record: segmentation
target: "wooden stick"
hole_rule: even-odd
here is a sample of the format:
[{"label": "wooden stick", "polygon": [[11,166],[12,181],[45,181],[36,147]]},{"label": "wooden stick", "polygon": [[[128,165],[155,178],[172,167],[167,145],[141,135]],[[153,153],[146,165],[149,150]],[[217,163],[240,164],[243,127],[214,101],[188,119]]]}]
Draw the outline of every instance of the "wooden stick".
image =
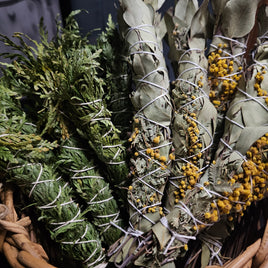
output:
[{"label": "wooden stick", "polygon": [[26,216],[22,218],[16,222],[16,223],[20,225],[20,226],[27,227],[31,224],[31,220],[30,217]]},{"label": "wooden stick", "polygon": [[[4,241],[5,241],[6,234],[6,230],[0,230],[0,252],[2,252],[3,248]],[[0,204],[1,214],[1,215],[0,219],[4,219],[8,213],[9,210],[7,206],[3,204]]]},{"label": "wooden stick", "polygon": [[[16,215],[17,215],[14,208],[13,197],[13,191],[9,184],[5,190],[6,191],[2,191],[1,198],[4,204],[7,208],[9,213],[8,213],[4,219],[8,221],[15,221]],[[7,230],[6,231],[4,227],[0,232],[0,249],[2,252],[4,241],[6,236]]]},{"label": "wooden stick", "polygon": [[266,258],[263,262],[258,268],[268,268],[268,258]]},{"label": "wooden stick", "polygon": [[25,266],[29,268],[56,268],[56,267],[48,263],[44,260],[42,259],[38,259],[34,257],[29,253],[26,251],[23,250],[18,253],[18,257],[17,258],[20,263]]},{"label": "wooden stick", "polygon": [[245,268],[251,268],[252,266],[253,259],[251,257],[248,262],[242,267]]},{"label": "wooden stick", "polygon": [[39,253],[44,260],[49,261],[49,258],[46,252],[42,246],[43,245],[41,245],[38,243],[32,242],[32,243],[35,248]]},{"label": "wooden stick", "polygon": [[28,233],[24,227],[14,222],[9,221],[5,220],[0,220],[0,229],[2,229],[8,231],[12,233],[17,233],[25,235],[27,237],[28,237]]},{"label": "wooden stick", "polygon": [[253,260],[253,268],[258,267],[262,264],[265,258],[268,254],[268,221],[267,221],[265,229],[261,242],[261,244]]},{"label": "wooden stick", "polygon": [[8,208],[10,211],[10,212],[5,219],[12,222],[16,222],[18,218],[17,219],[17,214],[14,208],[13,195],[13,190],[11,186],[9,185],[8,184],[5,190],[4,198],[4,203]]},{"label": "wooden stick", "polygon": [[[30,249],[34,248],[35,251],[38,257],[40,255],[44,260],[49,261],[49,258],[42,246],[40,244],[30,241],[28,242],[31,243],[31,247]],[[15,242],[12,236],[7,236],[5,240],[8,243],[12,246],[18,248],[16,249],[21,250],[21,244],[18,245],[16,241]]]},{"label": "wooden stick", "polygon": [[232,261],[225,266],[223,267],[230,268],[240,268],[245,266],[249,260],[253,258],[259,248],[261,243],[261,239],[258,239],[257,241],[248,247],[247,248],[242,254],[237,257]]},{"label": "wooden stick", "polygon": [[25,266],[20,263],[17,259],[18,254],[18,250],[17,248],[10,245],[9,243],[5,242],[3,246],[3,252],[8,262],[12,268],[25,268]]},{"label": "wooden stick", "polygon": [[[19,249],[26,251],[35,257],[39,259],[42,259],[43,257],[40,253],[40,251],[36,249],[36,248],[30,240],[22,234],[14,234],[13,233],[12,238],[15,242],[18,245]],[[48,255],[45,255],[45,259],[47,256]]]}]

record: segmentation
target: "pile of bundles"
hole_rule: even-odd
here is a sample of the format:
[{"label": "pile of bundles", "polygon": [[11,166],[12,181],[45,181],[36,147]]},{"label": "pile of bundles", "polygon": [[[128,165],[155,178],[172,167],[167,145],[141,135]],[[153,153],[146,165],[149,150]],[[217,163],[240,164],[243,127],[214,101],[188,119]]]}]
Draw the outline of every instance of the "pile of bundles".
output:
[{"label": "pile of bundles", "polygon": [[[49,41],[44,25],[40,23],[40,43],[21,33],[14,33],[14,40],[1,35],[1,42],[13,49],[15,53],[1,55],[10,59],[10,63],[2,63],[0,119],[0,154],[1,182],[5,185],[15,185],[25,197],[25,202],[46,228],[50,240],[59,247],[58,258],[63,260],[67,258],[75,262],[75,267],[157,267],[174,268],[183,259],[185,267],[203,267],[210,265],[222,265],[229,261],[222,253],[223,245],[251,206],[266,198],[268,187],[268,12],[266,0],[204,0],[200,6],[197,0],[178,0],[164,15],[160,12],[165,0],[120,0],[118,10],[118,28],[109,16],[106,30],[101,34],[95,44],[89,44],[87,36],[81,36],[75,16],[79,11],[72,12],[66,20],[64,27],[57,23],[58,32],[53,40]],[[169,51],[168,57],[163,52],[163,42],[164,38]],[[255,247],[265,247],[265,241],[257,240]],[[265,260],[257,258],[258,266]],[[198,259],[193,266],[192,259]],[[264,230],[265,222],[260,226]]]}]

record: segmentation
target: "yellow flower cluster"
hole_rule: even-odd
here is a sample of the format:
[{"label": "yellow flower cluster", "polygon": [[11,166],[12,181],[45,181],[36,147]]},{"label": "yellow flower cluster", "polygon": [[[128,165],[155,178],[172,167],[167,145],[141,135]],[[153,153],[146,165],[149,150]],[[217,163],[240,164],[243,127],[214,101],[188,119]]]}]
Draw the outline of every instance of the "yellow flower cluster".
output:
[{"label": "yellow flower cluster", "polygon": [[160,154],[160,150],[158,148],[154,149],[149,147],[145,151],[148,156],[148,161],[150,162],[155,159],[156,160],[158,161],[162,170],[166,169],[167,167],[166,163],[167,161],[167,157],[165,156],[161,156]]},{"label": "yellow flower cluster", "polygon": [[[227,108],[229,102],[233,97],[237,89],[238,82],[242,77],[240,74],[234,73],[234,61],[230,58],[226,57],[222,57],[222,54],[225,54],[223,48],[227,48],[227,44],[218,44],[218,47],[216,51],[211,53],[208,58],[209,67],[208,72],[209,70],[208,78],[210,82],[210,86],[211,88],[209,96],[211,101],[218,110],[225,112]],[[243,68],[239,65],[238,69],[239,73]]]},{"label": "yellow flower cluster", "polygon": [[195,123],[196,118],[196,114],[195,113],[191,113],[190,116],[191,117],[185,116],[185,118],[188,124],[187,133],[189,138],[188,145],[188,156],[194,156],[190,159],[193,164],[197,164],[198,160],[198,159],[202,157],[202,153],[200,152],[202,148],[202,143],[198,142],[199,140],[199,132],[200,132],[196,122]]},{"label": "yellow flower cluster", "polygon": [[[250,206],[253,201],[257,201],[262,199],[267,191],[268,177],[268,156],[267,152],[268,146],[268,133],[257,140],[249,149],[246,154],[247,160],[242,164],[243,172],[235,175],[229,180],[230,185],[238,184],[231,193],[225,193],[224,197],[220,198],[211,204],[211,208],[213,211],[217,209],[221,215],[229,215],[228,219],[233,221],[233,216],[229,214],[240,215],[242,216],[244,211]],[[216,217],[212,217],[213,212],[208,212],[204,214],[204,218],[211,221],[215,221]]]},{"label": "yellow flower cluster", "polygon": [[255,74],[256,83],[254,85],[254,89],[258,91],[257,92],[258,96],[267,96],[265,99],[266,104],[268,105],[268,97],[268,93],[266,89],[261,88],[261,84],[264,78],[263,74],[267,73],[266,72],[265,70],[262,70],[262,72],[257,72],[256,76]]},{"label": "yellow flower cluster", "polygon": [[182,166],[182,168],[181,168],[183,173],[184,179],[181,179],[177,182],[179,182],[178,190],[176,191],[174,191],[175,199],[175,203],[178,203],[180,199],[185,197],[185,191],[189,189],[189,190],[193,189],[194,185],[198,182],[199,177],[201,176],[202,172],[199,172],[199,169],[194,165],[190,163],[186,163],[188,164]]},{"label": "yellow flower cluster", "polygon": [[135,127],[133,132],[131,136],[128,140],[130,142],[132,142],[136,137],[139,132],[139,129],[136,127]]}]

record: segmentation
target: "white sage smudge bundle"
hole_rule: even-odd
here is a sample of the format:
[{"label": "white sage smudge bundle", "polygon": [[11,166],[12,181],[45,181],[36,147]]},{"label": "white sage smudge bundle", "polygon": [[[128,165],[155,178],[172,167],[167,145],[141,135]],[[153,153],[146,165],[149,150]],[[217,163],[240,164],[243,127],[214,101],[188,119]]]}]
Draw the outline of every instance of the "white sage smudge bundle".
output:
[{"label": "white sage smudge bundle", "polygon": [[[211,101],[215,106],[218,112],[217,128],[213,147],[216,151],[220,139],[223,133],[223,127],[226,113],[235,94],[240,85],[239,82],[242,76],[243,69],[243,65],[247,48],[246,44],[248,40],[249,34],[255,23],[255,18],[258,8],[258,1],[237,1],[231,0],[222,2],[216,1],[212,1],[213,12],[216,13],[216,19],[213,38],[210,46],[208,60],[209,64],[208,73],[211,87],[209,95]],[[241,17],[243,21],[237,21]],[[240,13],[245,15],[238,16]]]},{"label": "white sage smudge bundle", "polygon": [[163,213],[161,202],[166,182],[170,172],[168,167],[173,157],[171,149],[170,132],[170,127],[172,115],[172,106],[169,94],[169,78],[162,50],[162,35],[165,29],[161,30],[163,24],[159,21],[160,17],[155,11],[161,7],[162,1],[123,0],[120,1],[119,22],[121,32],[128,46],[129,52],[129,59],[132,70],[132,75],[135,86],[131,96],[131,100],[135,111],[133,122],[133,132],[129,140],[131,143],[131,149],[133,153],[130,162],[132,174],[132,182],[129,187],[128,194],[129,212],[130,216],[128,229],[125,236],[120,240],[121,246],[114,245],[109,254],[114,256],[112,259],[116,262],[120,262],[125,259],[129,252],[129,246],[132,242],[136,244],[136,239],[143,241],[142,233],[149,231],[154,224],[159,221]]},{"label": "white sage smudge bundle", "polygon": [[[267,137],[268,93],[266,89],[268,84],[267,69],[268,71],[268,57],[267,32],[266,32],[257,39],[257,47],[253,54],[253,64],[246,69],[246,83],[245,90],[238,89],[235,98],[230,107],[227,113],[227,119],[225,125],[225,133],[220,142],[216,157],[216,165],[219,159],[225,159],[226,151],[231,150],[230,158],[233,162],[232,165],[237,166],[240,171],[230,179],[230,184],[237,184],[232,193],[225,192],[225,196],[232,202],[223,201],[229,206],[232,205],[235,209],[239,216],[243,216],[244,212],[251,203],[263,199],[267,191]],[[226,230],[219,235],[214,243],[206,243],[209,255],[204,257],[210,265],[216,263],[223,265],[224,259],[220,257],[220,252],[221,246],[218,249],[218,254],[214,254],[216,244],[221,245],[230,232],[238,216],[227,212],[228,215],[216,223],[214,227],[209,229],[202,236],[205,240],[209,236],[216,236],[217,229]],[[265,15],[261,20],[268,22],[268,17]],[[223,203],[219,201],[221,211],[223,209]],[[242,201],[244,203],[234,204],[238,201]],[[240,155],[236,155],[237,151]],[[241,166],[243,171],[241,172]]]},{"label": "white sage smudge bundle", "polygon": [[[211,159],[211,149],[216,125],[217,113],[215,108],[209,99],[209,86],[207,74],[208,62],[205,56],[205,52],[207,33],[208,9],[207,10],[208,1],[204,1],[202,5],[193,16],[188,32],[187,38],[181,38],[180,25],[176,25],[174,30],[171,33],[176,44],[177,50],[178,71],[172,94],[176,110],[172,127],[173,139],[173,143],[175,150],[175,160],[172,166],[172,176],[169,181],[170,183],[167,196],[168,196],[165,206],[168,211],[185,196],[186,192],[192,189],[199,180],[200,177],[209,164]],[[176,16],[182,16],[174,14],[173,22],[177,21]],[[181,9],[175,8],[178,14]],[[191,13],[193,9],[189,9]]]},{"label": "white sage smudge bundle", "polygon": [[[210,98],[217,109],[218,113],[218,117],[217,128],[214,141],[214,150],[216,150],[223,133],[225,120],[229,120],[226,113],[238,89],[243,87],[243,81],[240,83],[244,69],[243,67],[250,56],[251,49],[255,46],[255,42],[258,34],[263,35],[267,28],[267,17],[262,10],[265,5],[261,5],[256,2],[244,1],[232,1],[226,2],[212,1],[213,11],[216,15],[216,20],[213,39],[210,47],[209,62],[209,76],[211,89],[210,94]],[[204,242],[202,247],[207,249],[202,252],[202,257],[203,263],[211,264],[215,262],[221,264],[222,260],[220,256],[220,252],[224,239],[229,236],[234,226],[234,221],[228,221],[222,220],[199,237]],[[237,24],[237,14],[245,12],[249,15],[243,17],[243,22]],[[225,230],[218,234],[218,229]],[[217,237],[217,239],[211,239],[211,237]]]},{"label": "white sage smudge bundle", "polygon": [[[189,240],[195,240],[199,232],[212,226],[221,219],[224,221],[233,220],[239,216],[243,216],[244,211],[250,206],[252,202],[262,199],[267,191],[268,177],[268,158],[267,154],[268,140],[268,119],[267,92],[260,95],[258,88],[266,88],[268,80],[267,73],[268,45],[265,38],[261,37],[263,44],[259,46],[254,56],[255,63],[247,70],[247,79],[245,84],[242,89],[238,88],[236,95],[229,108],[225,125],[224,134],[220,141],[219,147],[216,153],[215,160],[202,176],[199,183],[196,184],[194,189],[188,192],[183,200],[179,202],[167,216],[162,218],[160,222],[153,226],[153,231],[156,230],[155,234],[161,234],[161,236],[152,237],[150,233],[147,234],[147,248],[136,254],[143,253],[145,256],[139,256],[140,260],[146,256],[148,261],[149,257],[145,252],[157,252],[157,256],[151,257],[151,264],[159,263],[164,264],[182,256],[187,248],[187,244]],[[158,243],[154,242],[156,237]]]},{"label": "white sage smudge bundle", "polygon": [[170,126],[172,110],[169,93],[169,79],[162,50],[161,41],[161,37],[156,29],[157,17],[155,12],[150,5],[146,5],[142,0],[128,1],[121,1],[121,14],[123,21],[120,25],[122,33],[129,47],[129,56],[135,88],[131,96],[132,103],[135,110],[133,132],[130,138],[131,146],[133,153],[131,160],[133,178],[131,186],[129,188],[128,196],[130,215],[130,226],[134,229],[144,232],[150,230],[151,226],[160,219],[161,213],[161,201],[165,184],[170,171],[166,168],[170,161],[169,157],[171,149],[170,134]]}]

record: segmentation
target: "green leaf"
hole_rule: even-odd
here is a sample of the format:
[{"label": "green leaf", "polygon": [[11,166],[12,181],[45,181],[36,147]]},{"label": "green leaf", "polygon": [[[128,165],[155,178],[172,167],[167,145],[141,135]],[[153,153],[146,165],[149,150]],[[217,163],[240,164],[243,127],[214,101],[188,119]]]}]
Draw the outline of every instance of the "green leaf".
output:
[{"label": "green leaf", "polygon": [[232,38],[237,38],[246,36],[250,32],[253,27],[255,23],[256,12],[258,7],[258,5],[261,0],[254,1],[250,0],[231,0],[226,3],[226,5],[222,15],[222,19],[221,23],[222,27],[222,31],[225,36]]}]

